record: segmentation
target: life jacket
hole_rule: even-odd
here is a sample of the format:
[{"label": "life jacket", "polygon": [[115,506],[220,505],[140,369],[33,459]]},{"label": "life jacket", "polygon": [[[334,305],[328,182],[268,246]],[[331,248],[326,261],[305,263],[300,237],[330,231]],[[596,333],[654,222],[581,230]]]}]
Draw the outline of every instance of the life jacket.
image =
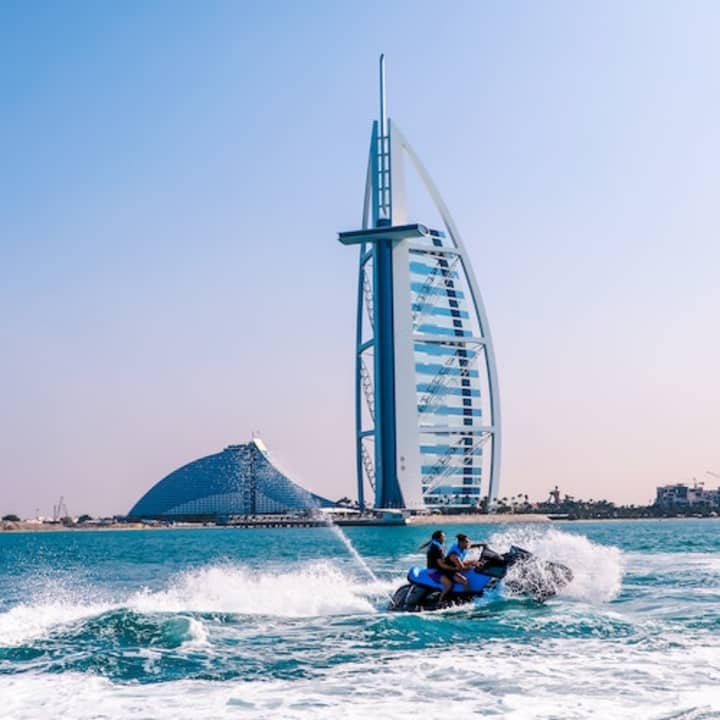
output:
[{"label": "life jacket", "polygon": [[457,543],[456,543],[451,546],[447,554],[446,558],[453,554],[457,555],[461,561],[465,561],[464,560],[467,554],[467,550],[460,549]]},{"label": "life jacket", "polygon": [[[444,559],[446,555],[444,547],[439,541],[433,539],[429,544],[427,551],[428,563],[428,567],[431,567],[429,562],[430,558],[430,550],[434,545],[440,549],[441,555],[440,557]],[[438,569],[436,565],[433,565],[431,568]]]}]

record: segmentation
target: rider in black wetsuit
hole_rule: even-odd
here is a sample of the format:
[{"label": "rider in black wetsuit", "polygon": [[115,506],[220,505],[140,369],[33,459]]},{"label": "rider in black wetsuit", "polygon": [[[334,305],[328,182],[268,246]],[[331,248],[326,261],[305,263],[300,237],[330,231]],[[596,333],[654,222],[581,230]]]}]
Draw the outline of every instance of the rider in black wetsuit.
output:
[{"label": "rider in black wetsuit", "polygon": [[421,548],[427,547],[427,568],[439,571],[439,579],[443,586],[443,590],[437,602],[442,603],[453,585],[453,577],[457,570],[454,566],[446,562],[444,545],[445,539],[445,534],[441,529],[433,533],[430,541],[424,544]]}]

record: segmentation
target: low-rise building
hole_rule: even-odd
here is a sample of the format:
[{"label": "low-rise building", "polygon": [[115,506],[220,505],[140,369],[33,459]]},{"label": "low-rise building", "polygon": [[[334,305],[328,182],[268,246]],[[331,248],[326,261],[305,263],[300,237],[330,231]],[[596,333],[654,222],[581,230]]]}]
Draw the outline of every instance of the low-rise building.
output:
[{"label": "low-rise building", "polygon": [[692,487],[682,483],[656,487],[656,498],[655,505],[665,507],[696,507],[700,506],[716,508],[720,507],[720,489],[706,489],[702,483],[695,482]]}]

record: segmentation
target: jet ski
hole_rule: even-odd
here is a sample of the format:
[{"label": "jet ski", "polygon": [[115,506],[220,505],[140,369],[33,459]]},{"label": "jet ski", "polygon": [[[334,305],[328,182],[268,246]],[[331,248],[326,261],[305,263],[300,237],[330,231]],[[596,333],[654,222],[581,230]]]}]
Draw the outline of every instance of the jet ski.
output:
[{"label": "jet ski", "polygon": [[439,571],[425,568],[411,567],[407,576],[408,583],[395,590],[388,609],[392,611],[409,612],[430,611],[471,602],[498,587],[500,581],[513,594],[524,595],[541,603],[556,594],[572,580],[573,574],[570,568],[560,563],[541,560],[528,551],[516,546],[511,546],[509,551],[501,554],[483,544],[478,566],[462,571],[468,582],[467,588],[456,581],[441,604],[438,597],[443,589]]}]

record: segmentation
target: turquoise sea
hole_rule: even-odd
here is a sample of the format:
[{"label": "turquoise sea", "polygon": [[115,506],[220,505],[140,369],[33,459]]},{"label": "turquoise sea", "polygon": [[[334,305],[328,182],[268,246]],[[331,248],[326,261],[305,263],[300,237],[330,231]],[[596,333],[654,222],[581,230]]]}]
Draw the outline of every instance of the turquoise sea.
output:
[{"label": "turquoise sea", "polygon": [[395,614],[386,612],[388,593],[401,584],[409,566],[424,561],[417,549],[435,527],[345,528],[345,534],[361,558],[354,556],[337,530],[331,528],[155,530],[0,534],[0,718],[134,719],[283,718],[319,720],[323,718],[589,718],[688,719],[720,718],[720,520],[583,522],[554,525],[473,525],[444,527],[449,535],[462,530],[502,551],[514,543],[573,568],[575,579],[560,595],[542,605],[521,598],[500,595],[439,613]]}]

